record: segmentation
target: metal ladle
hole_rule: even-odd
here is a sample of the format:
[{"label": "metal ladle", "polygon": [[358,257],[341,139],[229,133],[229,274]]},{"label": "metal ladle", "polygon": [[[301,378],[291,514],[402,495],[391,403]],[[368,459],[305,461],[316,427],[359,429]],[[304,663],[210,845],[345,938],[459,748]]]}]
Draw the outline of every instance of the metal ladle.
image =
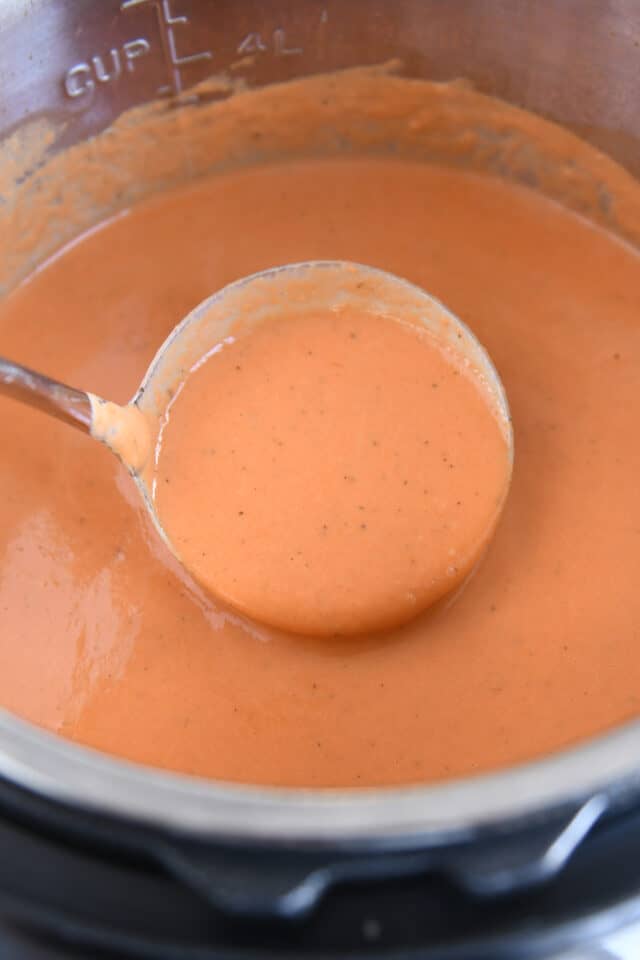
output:
[{"label": "metal ladle", "polygon": [[121,460],[132,475],[159,534],[182,563],[154,508],[154,470],[163,418],[181,383],[230,337],[240,335],[284,311],[300,313],[331,309],[345,305],[427,327],[447,351],[451,351],[482,378],[506,438],[510,465],[513,459],[513,436],[507,399],[501,380],[489,356],[470,329],[436,300],[415,285],[378,269],[346,262],[316,261],[273,268],[232,283],[198,305],[171,333],[155,356],[134,398],[124,407],[79,390],[0,357],[0,393],[34,407],[77,428],[106,444]]}]

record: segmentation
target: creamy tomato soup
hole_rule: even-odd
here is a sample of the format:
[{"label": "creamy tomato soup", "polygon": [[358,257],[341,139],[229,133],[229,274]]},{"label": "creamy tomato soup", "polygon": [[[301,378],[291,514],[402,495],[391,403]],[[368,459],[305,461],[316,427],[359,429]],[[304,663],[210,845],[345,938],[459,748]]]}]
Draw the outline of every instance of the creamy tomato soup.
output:
[{"label": "creamy tomato soup", "polygon": [[338,308],[300,312],[300,308],[279,306],[255,327],[220,340],[175,389],[159,433],[152,484],[154,507],[178,557],[204,587],[249,616],[292,632],[330,636],[377,631],[404,623],[454,590],[467,578],[490,539],[511,477],[508,439],[489,389],[465,355],[417,323],[363,310],[348,302]]},{"label": "creamy tomato soup", "polygon": [[[404,276],[442,300],[476,332],[496,362],[510,399],[516,451],[511,493],[486,555],[455,601],[416,617],[403,627],[354,637],[314,638],[280,632],[232,612],[210,598],[186,576],[157,538],[126,472],[104,448],[66,427],[5,399],[0,406],[0,704],[72,740],[147,764],[248,783],[320,786],[401,784],[467,774],[541,755],[623,721],[640,711],[639,623],[640,476],[640,257],[612,233],[524,186],[467,169],[388,155],[331,155],[295,156],[215,170],[186,187],[168,186],[82,237],[30,276],[0,304],[0,352],[121,403],[131,397],[160,342],[194,305],[233,279],[279,264],[318,258],[365,262]],[[227,425],[219,425],[226,458],[221,478],[235,513],[230,539],[235,544],[242,511],[260,505],[261,516],[287,489],[245,490],[237,479],[232,438],[258,442],[236,409]],[[411,497],[427,488],[428,460],[397,437]],[[375,485],[361,502],[349,485],[344,508],[375,533]],[[464,501],[474,492],[473,480],[496,460],[493,452],[485,465],[474,460],[466,466]],[[237,377],[254,375],[269,345],[242,359]],[[370,567],[382,578],[385,546],[376,540]],[[394,453],[371,445],[367,452],[384,470]],[[257,539],[271,546],[269,529],[258,526]],[[258,561],[248,542],[243,546],[249,567]],[[385,545],[394,564],[399,539]],[[232,367],[221,376],[235,383]]]}]

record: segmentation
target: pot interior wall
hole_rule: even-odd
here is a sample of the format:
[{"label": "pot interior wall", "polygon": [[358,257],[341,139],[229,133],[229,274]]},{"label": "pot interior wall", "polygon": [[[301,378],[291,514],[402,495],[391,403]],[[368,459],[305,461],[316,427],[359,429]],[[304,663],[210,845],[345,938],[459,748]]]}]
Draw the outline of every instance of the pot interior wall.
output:
[{"label": "pot interior wall", "polygon": [[640,58],[640,7],[635,0],[521,0],[349,0],[227,0],[215,4],[207,0],[53,0],[3,4],[0,16],[0,137],[36,114],[67,124],[57,148],[101,130],[126,107],[184,90],[209,75],[227,72],[255,86],[302,75],[399,58],[408,74],[440,81],[464,77],[480,90],[542,114],[572,128],[636,173],[640,172],[640,114],[637,110],[637,81]]}]

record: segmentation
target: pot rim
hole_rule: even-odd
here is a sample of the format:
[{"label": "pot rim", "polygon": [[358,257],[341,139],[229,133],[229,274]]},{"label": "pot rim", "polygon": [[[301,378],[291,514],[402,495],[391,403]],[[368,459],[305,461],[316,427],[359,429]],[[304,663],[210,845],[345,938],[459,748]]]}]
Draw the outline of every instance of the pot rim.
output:
[{"label": "pot rim", "polygon": [[144,766],[111,756],[62,738],[0,709],[0,777],[37,794],[100,814],[137,821],[144,825],[204,838],[269,843],[305,843],[324,846],[361,842],[398,845],[420,841],[435,845],[468,839],[482,828],[504,828],[507,824],[581,804],[596,794],[609,801],[640,786],[640,767],[634,759],[640,754],[640,720],[632,721],[604,735],[537,760],[493,772],[440,783],[387,788],[323,789],[260,787],[204,779]]}]

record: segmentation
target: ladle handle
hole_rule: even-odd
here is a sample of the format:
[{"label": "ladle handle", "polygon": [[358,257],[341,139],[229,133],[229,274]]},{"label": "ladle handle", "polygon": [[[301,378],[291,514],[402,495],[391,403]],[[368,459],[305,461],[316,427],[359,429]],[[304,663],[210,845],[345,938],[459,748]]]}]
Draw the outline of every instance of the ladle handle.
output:
[{"label": "ladle handle", "polygon": [[88,394],[82,391],[75,389],[0,356],[0,394],[27,404],[85,432],[90,433],[92,417],[92,409]]}]

